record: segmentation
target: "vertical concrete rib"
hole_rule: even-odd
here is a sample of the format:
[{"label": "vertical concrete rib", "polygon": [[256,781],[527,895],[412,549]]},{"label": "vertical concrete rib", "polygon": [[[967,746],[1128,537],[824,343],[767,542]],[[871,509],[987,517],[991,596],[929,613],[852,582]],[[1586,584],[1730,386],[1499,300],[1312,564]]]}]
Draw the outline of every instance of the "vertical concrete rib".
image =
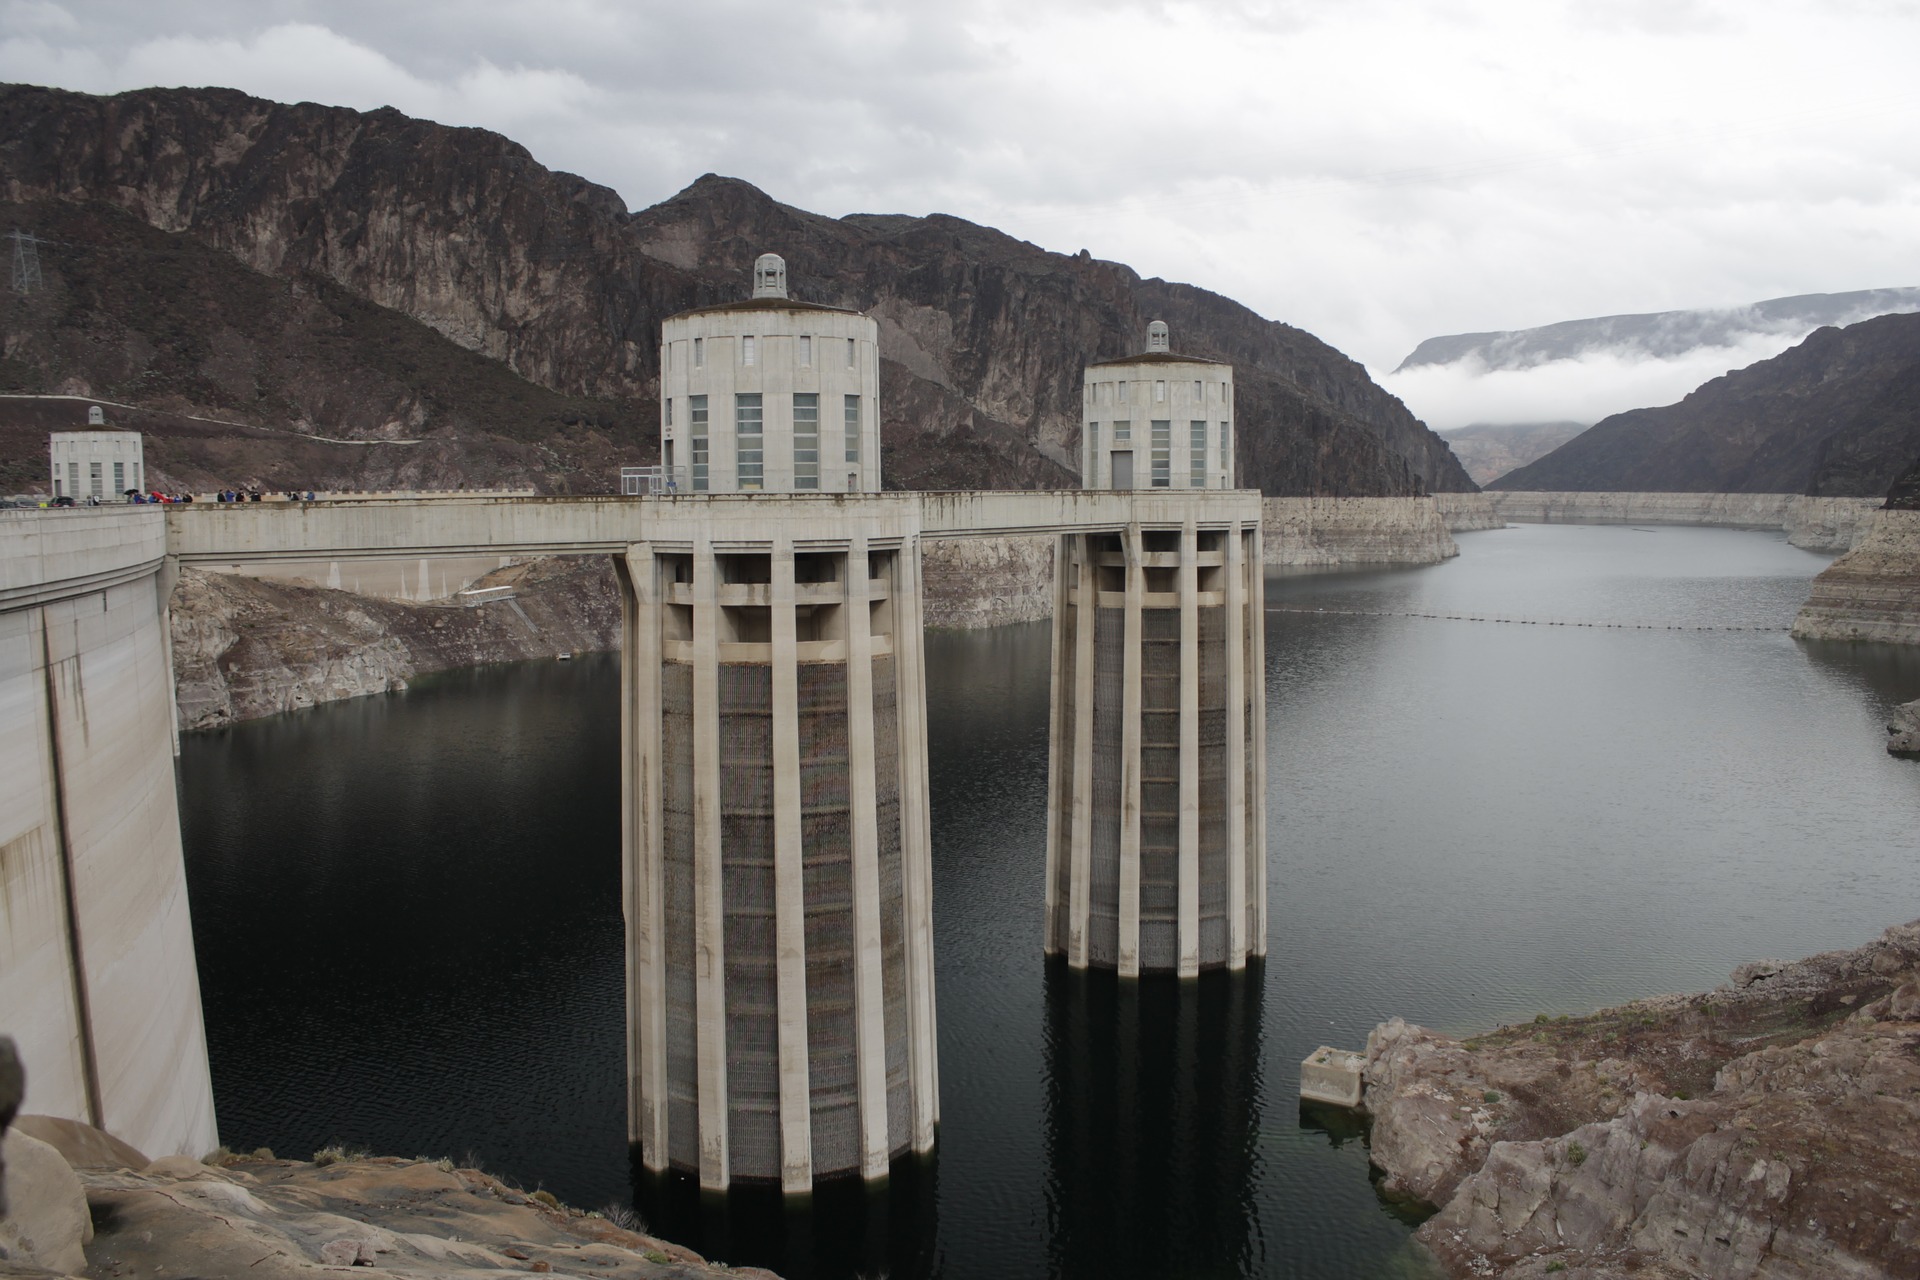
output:
[{"label": "vertical concrete rib", "polygon": [[853,535],[848,556],[847,610],[850,807],[853,887],[856,1045],[863,1177],[871,1180],[887,1176],[889,1155],[882,943],[881,939],[873,709],[873,666],[869,580],[869,543],[863,532]]},{"label": "vertical concrete rib", "polygon": [[1051,955],[1063,951],[1065,940],[1059,933],[1059,875],[1063,839],[1069,839],[1072,828],[1070,801],[1062,805],[1070,783],[1073,759],[1064,737],[1071,731],[1062,710],[1065,691],[1064,650],[1070,607],[1068,537],[1062,534],[1054,539],[1053,572],[1053,618],[1051,630],[1049,701],[1049,759],[1043,902],[1043,953]]},{"label": "vertical concrete rib", "polygon": [[1067,945],[1070,967],[1086,968],[1089,956],[1091,850],[1093,826],[1093,779],[1095,679],[1095,635],[1099,594],[1099,577],[1094,540],[1086,535],[1072,535],[1078,577],[1074,606],[1076,658],[1074,698],[1071,861],[1069,872],[1069,921]]},{"label": "vertical concrete rib", "polygon": [[770,595],[771,719],[773,761],[773,837],[776,986],[782,1190],[789,1193],[809,1191],[812,1182],[811,1117],[805,952],[805,901],[802,844],[802,804],[798,706],[797,633],[794,553],[790,536],[783,529],[772,546]]},{"label": "vertical concrete rib", "polygon": [[913,1149],[918,1153],[932,1149],[937,1118],[937,1045],[934,1016],[934,972],[932,963],[930,825],[925,698],[925,667],[920,544],[917,536],[899,552],[894,583],[894,644],[896,659],[896,698],[900,723],[898,742],[903,873],[906,889],[910,1075],[913,1104]]},{"label": "vertical concrete rib", "polygon": [[624,641],[622,653],[624,905],[628,936],[629,1117],[630,1139],[641,1144],[644,1166],[657,1172],[667,1167],[666,1001],[663,982],[665,941],[662,848],[661,606],[658,570],[650,543],[631,545],[622,560]]},{"label": "vertical concrete rib", "polygon": [[1265,673],[1264,545],[1262,527],[1256,524],[1253,535],[1253,553],[1249,570],[1249,606],[1252,644],[1248,662],[1252,696],[1253,728],[1253,779],[1255,791],[1250,809],[1254,821],[1250,853],[1254,860],[1253,890],[1255,897],[1250,954],[1265,957],[1268,949],[1268,898],[1267,789]]},{"label": "vertical concrete rib", "polygon": [[1067,731],[1062,710],[1064,687],[1063,655],[1065,650],[1064,634],[1067,620],[1069,558],[1065,534],[1054,538],[1053,559],[1053,614],[1050,642],[1047,817],[1043,896],[1043,952],[1050,955],[1063,950],[1064,942],[1059,925],[1059,872],[1063,855],[1061,841],[1070,837],[1071,825],[1070,801],[1063,804],[1071,778],[1071,758],[1062,738]]},{"label": "vertical concrete rib", "polygon": [[1124,533],[1125,575],[1123,638],[1123,701],[1121,759],[1121,814],[1119,870],[1118,974],[1131,977],[1139,975],[1141,806],[1142,802],[1142,612],[1145,583],[1141,530],[1137,522],[1128,524]]},{"label": "vertical concrete rib", "polygon": [[722,847],[722,797],[720,773],[719,630],[722,620],[718,603],[717,566],[710,537],[704,531],[695,537],[693,572],[693,661],[692,684],[694,759],[694,932],[700,1183],[706,1189],[726,1189],[729,1179]]},{"label": "vertical concrete rib", "polygon": [[1200,864],[1199,857],[1200,825],[1198,555],[1196,523],[1189,517],[1181,528],[1178,576],[1180,643],[1179,723],[1180,745],[1178,831],[1178,974],[1183,977],[1198,976],[1200,956]]},{"label": "vertical concrete rib", "polygon": [[1246,861],[1248,857],[1246,723],[1246,663],[1248,615],[1247,610],[1245,535],[1241,522],[1232,522],[1226,534],[1225,565],[1226,717],[1228,881],[1228,968],[1243,969],[1248,949]]}]

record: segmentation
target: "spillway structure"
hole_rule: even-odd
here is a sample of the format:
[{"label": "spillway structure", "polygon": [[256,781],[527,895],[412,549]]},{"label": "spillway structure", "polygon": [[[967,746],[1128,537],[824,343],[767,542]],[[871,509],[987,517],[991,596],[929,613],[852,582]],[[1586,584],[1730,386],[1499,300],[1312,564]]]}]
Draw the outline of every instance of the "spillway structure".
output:
[{"label": "spillway structure", "polygon": [[[1044,948],[1073,966],[1112,969],[1122,976],[1239,968],[1266,951],[1262,534],[1257,520],[1204,525],[1195,507],[1177,522],[1131,523],[1119,532],[1064,533],[1057,541]],[[1172,352],[1166,325],[1155,321],[1142,354],[1089,366],[1084,374],[1083,488],[1167,491],[1233,487],[1232,368],[1216,361]]]},{"label": "spillway structure", "polygon": [[[693,1174],[706,1189],[767,1182],[798,1193],[832,1176],[886,1177],[892,1158],[932,1148],[937,1110],[929,881],[931,876],[917,502],[879,495],[872,321],[863,315],[786,300],[783,262],[763,254],[752,300],[669,318],[662,337],[674,363],[666,391],[692,468],[695,497],[669,502],[620,562],[626,586],[625,703],[630,1134],[648,1169]],[[840,413],[830,432],[820,427],[823,400]],[[838,467],[820,466],[822,442]]]}]

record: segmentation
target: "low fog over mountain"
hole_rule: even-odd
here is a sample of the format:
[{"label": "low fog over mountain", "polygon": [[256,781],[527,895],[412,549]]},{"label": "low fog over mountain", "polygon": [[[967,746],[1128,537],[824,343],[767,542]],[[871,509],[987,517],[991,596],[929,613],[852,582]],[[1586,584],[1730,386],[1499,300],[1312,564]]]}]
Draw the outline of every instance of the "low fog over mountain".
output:
[{"label": "low fog over mountain", "polygon": [[1381,381],[1426,421],[1441,431],[1470,424],[1535,423],[1559,420],[1591,422],[1627,409],[1672,403],[1712,378],[1781,353],[1824,325],[1843,326],[1884,314],[1920,311],[1920,288],[1904,287],[1777,298],[1740,307],[1606,316],[1509,331],[1457,334],[1426,339]]}]

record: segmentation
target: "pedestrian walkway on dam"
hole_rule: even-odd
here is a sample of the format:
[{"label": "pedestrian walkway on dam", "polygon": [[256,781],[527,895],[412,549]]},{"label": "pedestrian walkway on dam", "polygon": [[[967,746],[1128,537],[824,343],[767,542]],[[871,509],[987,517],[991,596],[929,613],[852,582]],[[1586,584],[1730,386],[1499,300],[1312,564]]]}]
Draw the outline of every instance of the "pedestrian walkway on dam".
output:
[{"label": "pedestrian walkway on dam", "polygon": [[1401,617],[1422,619],[1515,625],[1559,626],[1580,628],[1667,631],[1786,632],[1791,627],[1776,625],[1734,625],[1688,624],[1646,621],[1614,621],[1548,618],[1532,618],[1488,614],[1446,613],[1400,610],[1369,610],[1317,607],[1268,605],[1267,613],[1375,617]]}]

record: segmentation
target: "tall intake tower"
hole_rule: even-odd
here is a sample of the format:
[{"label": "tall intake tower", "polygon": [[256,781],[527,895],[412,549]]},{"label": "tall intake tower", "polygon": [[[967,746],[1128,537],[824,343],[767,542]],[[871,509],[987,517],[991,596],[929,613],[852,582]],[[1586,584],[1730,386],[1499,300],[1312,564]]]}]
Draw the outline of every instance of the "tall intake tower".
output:
[{"label": "tall intake tower", "polygon": [[[757,1181],[804,1193],[820,1178],[886,1176],[892,1157],[931,1149],[937,1116],[919,506],[915,498],[806,492],[816,488],[879,490],[872,320],[857,314],[787,302],[782,261],[768,254],[757,261],[755,298],[667,319],[663,337],[675,370],[664,379],[680,442],[690,442],[695,492],[662,501],[647,540],[625,554],[624,758],[626,801],[630,1134],[649,1170],[685,1170],[710,1190]],[[826,431],[814,409],[830,400],[841,414]],[[821,443],[846,469],[813,468]]]},{"label": "tall intake tower", "polygon": [[[1266,950],[1262,544],[1257,522],[1201,530],[1192,517],[1105,533],[1062,535],[1057,546],[1045,947],[1074,966],[1193,975],[1210,966],[1237,969]],[[1199,489],[1232,487],[1232,369],[1225,364],[1171,353],[1166,326],[1155,321],[1144,354],[1086,368],[1083,489]],[[1145,467],[1133,462],[1144,446]]]}]

